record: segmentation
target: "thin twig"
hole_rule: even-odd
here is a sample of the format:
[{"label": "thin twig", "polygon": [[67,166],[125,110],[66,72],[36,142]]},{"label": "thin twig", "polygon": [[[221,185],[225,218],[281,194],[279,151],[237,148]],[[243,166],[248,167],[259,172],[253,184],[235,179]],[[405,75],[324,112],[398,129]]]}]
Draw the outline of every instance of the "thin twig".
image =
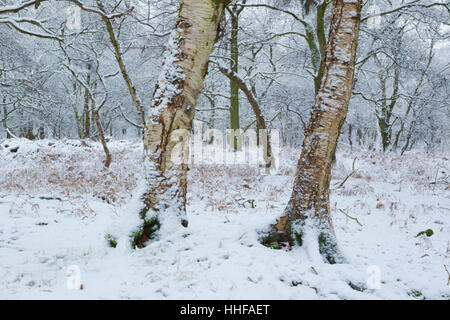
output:
[{"label": "thin twig", "polygon": [[338,210],[341,212],[347,217],[357,222],[359,224],[357,225],[363,226],[356,217],[353,217],[347,214],[344,210],[340,209]]},{"label": "thin twig", "polygon": [[355,173],[355,163],[357,159],[356,157],[353,161],[352,168],[352,172],[348,175],[347,176],[339,185],[336,189],[337,189],[343,186],[348,179]]}]

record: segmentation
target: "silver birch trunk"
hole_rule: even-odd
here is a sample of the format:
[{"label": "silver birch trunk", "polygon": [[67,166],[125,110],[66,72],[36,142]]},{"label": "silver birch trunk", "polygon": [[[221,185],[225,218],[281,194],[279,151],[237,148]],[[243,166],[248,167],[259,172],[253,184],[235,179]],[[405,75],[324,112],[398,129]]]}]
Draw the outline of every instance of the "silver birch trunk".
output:
[{"label": "silver birch trunk", "polygon": [[198,98],[203,89],[204,79],[207,72],[209,58],[216,40],[218,27],[223,10],[228,1],[220,0],[185,0],[180,2],[180,8],[175,29],[172,34],[166,49],[163,69],[156,87],[144,135],[144,160],[147,184],[145,193],[142,195],[143,207],[140,212],[140,216],[144,221],[142,228],[134,234],[133,245],[139,247],[144,246],[146,241],[152,238],[154,231],[161,229],[160,232],[166,234],[177,230],[182,225],[187,228],[186,205],[187,179],[189,152],[189,139]]},{"label": "silver birch trunk", "polygon": [[273,241],[275,236],[278,241],[286,240],[297,241],[299,245],[317,245],[322,256],[330,263],[342,262],[343,258],[338,252],[330,213],[329,196],[332,158],[338,141],[340,129],[345,121],[352,89],[361,11],[361,0],[334,0],[330,28],[330,34],[324,64],[324,74],[312,113],[303,144],[291,197],[283,216],[279,218],[274,228],[276,232],[272,233],[267,241]]}]

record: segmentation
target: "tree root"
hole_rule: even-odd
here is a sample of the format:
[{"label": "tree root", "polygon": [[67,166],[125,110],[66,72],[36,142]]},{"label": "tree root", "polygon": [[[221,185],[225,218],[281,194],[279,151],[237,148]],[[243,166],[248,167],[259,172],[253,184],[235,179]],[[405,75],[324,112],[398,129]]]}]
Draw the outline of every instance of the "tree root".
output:
[{"label": "tree root", "polygon": [[[304,239],[305,231],[303,227],[299,228],[294,232],[291,227],[290,223],[286,221],[286,231],[279,231],[276,227],[276,225],[272,225],[270,231],[263,233],[260,237],[260,243],[267,247],[280,249],[288,243],[291,247],[295,245],[302,246],[304,243]],[[345,263],[345,259],[339,250],[335,236],[330,230],[319,230],[317,239],[318,243],[319,252],[324,260],[325,261],[330,264],[336,264]]]}]

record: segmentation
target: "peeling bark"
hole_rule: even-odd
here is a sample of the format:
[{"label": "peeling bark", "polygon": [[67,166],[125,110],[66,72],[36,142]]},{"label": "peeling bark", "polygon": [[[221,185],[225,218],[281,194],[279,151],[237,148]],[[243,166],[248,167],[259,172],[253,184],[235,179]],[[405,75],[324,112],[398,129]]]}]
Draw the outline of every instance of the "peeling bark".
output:
[{"label": "peeling bark", "polygon": [[[146,221],[157,219],[162,231],[166,233],[176,231],[180,224],[187,228],[188,222],[186,216],[186,197],[189,150],[189,141],[195,110],[199,96],[203,89],[203,83],[207,72],[209,57],[213,49],[217,34],[218,26],[226,1],[208,0],[186,0],[181,2],[175,30],[172,35],[166,50],[163,70],[155,90],[151,109],[144,136],[144,161],[147,181],[146,190],[142,197],[143,207],[140,212],[140,216],[144,221],[143,230],[134,241],[133,246],[142,247],[151,236],[145,227]],[[173,155],[182,154],[179,158],[174,160]],[[150,228],[153,233],[155,228]]]},{"label": "peeling bark", "polygon": [[330,29],[329,41],[324,62],[324,74],[306,133],[290,200],[282,216],[273,227],[275,231],[269,236],[279,241],[296,240],[300,246],[306,239],[315,239],[318,243],[319,251],[326,260],[331,263],[342,262],[343,258],[339,253],[337,249],[329,206],[329,190],[332,160],[341,128],[345,120],[352,89],[361,10],[361,0],[334,0]]}]

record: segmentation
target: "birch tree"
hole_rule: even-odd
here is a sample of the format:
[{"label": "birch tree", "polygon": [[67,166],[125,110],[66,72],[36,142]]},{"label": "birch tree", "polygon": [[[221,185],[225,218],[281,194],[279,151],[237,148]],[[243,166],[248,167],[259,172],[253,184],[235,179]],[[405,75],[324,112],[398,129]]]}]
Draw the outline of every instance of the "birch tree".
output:
[{"label": "birch tree", "polygon": [[143,206],[139,213],[143,223],[139,230],[133,236],[132,246],[142,247],[153,235],[154,231],[161,228],[161,232],[166,233],[176,230],[181,225],[187,228],[186,205],[187,177],[189,152],[189,138],[198,98],[203,89],[203,84],[208,68],[208,61],[216,40],[218,27],[224,8],[229,2],[224,0],[186,0],[180,2],[180,7],[175,29],[172,33],[166,49],[163,69],[155,89],[151,108],[144,135],[144,161],[146,176],[146,191],[142,196]]},{"label": "birch tree", "polygon": [[324,259],[331,263],[343,263],[344,259],[338,250],[330,213],[329,192],[332,159],[338,140],[340,130],[345,120],[352,89],[362,3],[362,0],[334,0],[330,25],[330,32],[324,64],[324,74],[307,129],[295,178],[292,194],[284,213],[273,227],[275,230],[264,241],[297,241],[298,245],[316,246]]}]

